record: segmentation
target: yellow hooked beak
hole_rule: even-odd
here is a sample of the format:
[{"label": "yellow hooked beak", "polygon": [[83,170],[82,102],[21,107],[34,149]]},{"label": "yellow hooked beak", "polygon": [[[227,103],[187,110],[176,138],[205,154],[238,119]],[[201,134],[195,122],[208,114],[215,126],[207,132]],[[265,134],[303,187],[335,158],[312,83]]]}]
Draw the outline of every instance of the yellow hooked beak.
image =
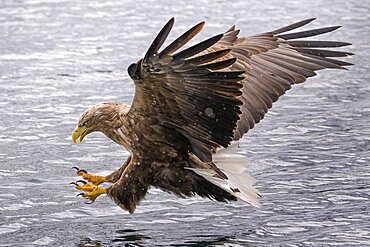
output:
[{"label": "yellow hooked beak", "polygon": [[79,127],[76,127],[72,134],[72,138],[73,142],[77,144],[81,143],[84,137],[86,136],[87,132],[87,128],[83,126]]}]

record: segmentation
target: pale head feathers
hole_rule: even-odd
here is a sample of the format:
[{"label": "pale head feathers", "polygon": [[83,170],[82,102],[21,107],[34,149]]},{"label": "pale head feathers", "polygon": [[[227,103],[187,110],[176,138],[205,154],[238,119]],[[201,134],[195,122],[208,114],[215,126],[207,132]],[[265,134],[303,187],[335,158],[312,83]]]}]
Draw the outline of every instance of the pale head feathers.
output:
[{"label": "pale head feathers", "polygon": [[90,133],[96,131],[100,131],[106,134],[112,129],[118,128],[122,125],[122,121],[123,117],[127,114],[130,108],[130,105],[120,103],[112,102],[107,103],[101,103],[93,106],[87,109],[81,116],[78,123],[79,127],[83,126],[87,128],[89,134]]}]

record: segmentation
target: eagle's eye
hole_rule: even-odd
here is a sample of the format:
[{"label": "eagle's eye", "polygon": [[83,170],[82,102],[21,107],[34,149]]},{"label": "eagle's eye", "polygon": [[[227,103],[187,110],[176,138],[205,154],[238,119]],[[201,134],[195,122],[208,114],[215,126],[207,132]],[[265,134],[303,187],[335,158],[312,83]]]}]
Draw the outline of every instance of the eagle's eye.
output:
[{"label": "eagle's eye", "polygon": [[83,123],[78,126],[80,127],[86,127],[87,126],[87,122],[83,122]]}]

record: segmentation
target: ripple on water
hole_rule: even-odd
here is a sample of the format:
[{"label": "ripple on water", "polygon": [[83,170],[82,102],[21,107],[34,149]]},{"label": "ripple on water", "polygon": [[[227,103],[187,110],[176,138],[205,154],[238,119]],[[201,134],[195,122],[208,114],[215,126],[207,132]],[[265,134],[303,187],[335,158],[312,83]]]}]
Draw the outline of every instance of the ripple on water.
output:
[{"label": "ripple on water", "polygon": [[30,243],[33,245],[40,246],[45,246],[50,244],[55,241],[55,240],[47,236],[46,237],[40,238]]},{"label": "ripple on water", "polygon": [[[318,1],[288,0],[284,2],[272,0],[267,3],[256,0],[245,1],[237,0],[231,4],[227,1],[169,1],[150,4],[138,1],[133,4],[123,1],[49,1],[33,0],[29,1],[7,1],[0,7],[0,45],[1,49],[0,60],[0,165],[0,245],[65,246],[153,246],[157,245],[190,246],[313,246],[350,245],[366,246],[370,243],[369,191],[370,91],[368,37],[364,34],[369,32],[368,2],[364,1]],[[326,38],[336,40],[355,41],[356,45],[348,48],[358,54],[348,60],[357,64],[348,71],[320,71],[318,76],[304,84],[294,88],[281,98],[270,113],[241,142],[243,146],[242,152],[251,161],[250,169],[262,194],[262,207],[256,210],[241,203],[223,204],[200,198],[180,199],[155,189],[150,192],[134,215],[124,212],[106,197],[99,198],[94,204],[87,206],[82,199],[75,197],[76,191],[67,184],[78,179],[69,168],[75,165],[103,175],[121,164],[129,154],[102,135],[93,135],[81,146],[72,146],[70,135],[81,113],[89,106],[104,101],[117,101],[130,102],[134,92],[134,85],[126,72],[127,66],[144,54],[155,32],[171,16],[176,16],[177,21],[172,38],[194,24],[194,16],[209,20],[198,40],[209,37],[235,23],[247,34],[270,30],[302,18],[302,8],[306,17],[315,16],[320,18],[309,27],[315,28],[321,25],[343,25],[342,29]]]},{"label": "ripple on water", "polygon": [[5,225],[5,224],[0,225],[0,235],[7,233],[15,232],[19,230],[19,229],[23,227],[27,227],[27,225],[19,223],[10,223],[12,224]]}]

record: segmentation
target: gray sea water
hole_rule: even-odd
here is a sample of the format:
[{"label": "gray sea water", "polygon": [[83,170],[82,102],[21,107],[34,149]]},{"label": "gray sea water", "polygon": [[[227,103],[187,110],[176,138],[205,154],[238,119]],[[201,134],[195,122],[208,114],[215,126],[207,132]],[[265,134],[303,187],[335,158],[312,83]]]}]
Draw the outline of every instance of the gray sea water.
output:
[{"label": "gray sea water", "polygon": [[[370,246],[370,1],[317,1],[275,1],[240,0],[230,1],[122,1],[20,0],[1,0],[0,5],[0,246],[253,246]],[[357,54],[348,60],[356,64],[347,71],[330,70],[323,71],[303,85],[296,86],[279,100],[267,117],[241,141],[242,152],[250,162],[250,171],[258,181],[257,186],[262,195],[262,208],[256,209],[239,202],[224,204],[199,198],[183,199],[152,189],[133,216],[124,212],[106,197],[100,197],[93,205],[86,205],[69,183],[76,180],[72,166],[78,166],[94,173],[106,174],[120,166],[127,157],[127,152],[101,134],[91,134],[80,146],[72,145],[71,135],[79,116],[86,107],[105,101],[132,101],[133,85],[126,72],[128,65],[142,57],[155,35],[166,21],[173,16],[177,19],[172,38],[203,19],[208,22],[198,41],[225,30],[235,23],[245,35],[271,30],[305,18],[319,17],[312,27],[340,25],[344,28],[324,37],[354,43],[348,50]]]}]

